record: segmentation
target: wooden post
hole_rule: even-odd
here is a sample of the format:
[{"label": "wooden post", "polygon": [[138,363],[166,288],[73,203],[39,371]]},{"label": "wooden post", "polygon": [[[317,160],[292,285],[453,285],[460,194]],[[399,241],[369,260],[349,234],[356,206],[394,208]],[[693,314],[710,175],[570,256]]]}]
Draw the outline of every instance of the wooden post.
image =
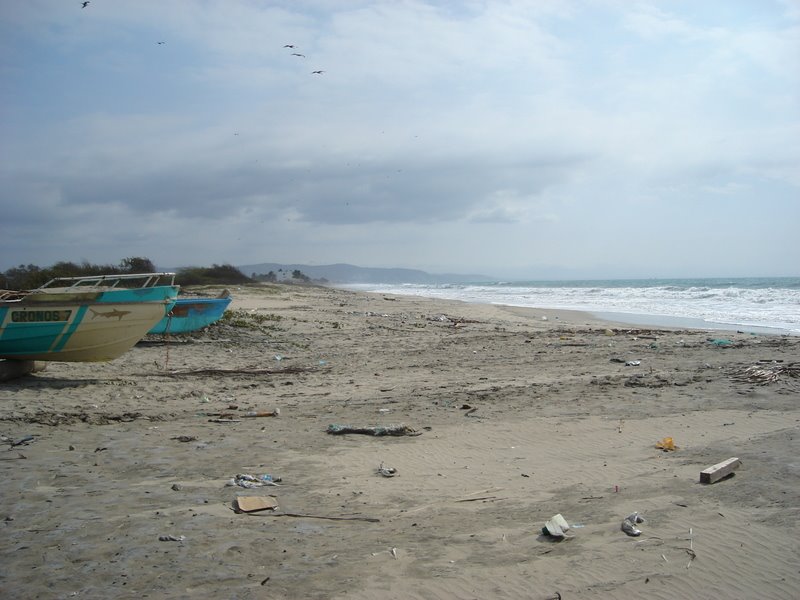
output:
[{"label": "wooden post", "polygon": [[707,468],[700,473],[700,482],[702,483],[711,484],[727,476],[740,467],[742,463],[740,459],[735,457],[733,457]]},{"label": "wooden post", "polygon": [[42,361],[20,360],[8,359],[10,360],[0,360],[0,382],[10,381],[38,371],[45,370],[47,363]]}]

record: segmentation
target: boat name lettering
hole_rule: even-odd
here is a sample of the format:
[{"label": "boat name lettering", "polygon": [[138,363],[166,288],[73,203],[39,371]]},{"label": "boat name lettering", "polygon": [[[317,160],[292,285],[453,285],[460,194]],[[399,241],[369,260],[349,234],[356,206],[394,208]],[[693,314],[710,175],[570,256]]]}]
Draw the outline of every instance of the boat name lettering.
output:
[{"label": "boat name lettering", "polygon": [[31,311],[12,311],[11,320],[16,323],[47,322],[63,322],[68,321],[72,312],[71,310],[33,310]]}]

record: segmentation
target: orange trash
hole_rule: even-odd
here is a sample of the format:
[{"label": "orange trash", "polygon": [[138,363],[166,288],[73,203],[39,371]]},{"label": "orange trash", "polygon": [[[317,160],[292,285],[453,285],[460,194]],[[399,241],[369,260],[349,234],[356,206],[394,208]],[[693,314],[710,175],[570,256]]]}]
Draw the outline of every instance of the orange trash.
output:
[{"label": "orange trash", "polygon": [[660,441],[656,443],[655,447],[662,450],[666,452],[669,451],[673,451],[677,449],[677,446],[675,445],[672,437],[665,437]]}]

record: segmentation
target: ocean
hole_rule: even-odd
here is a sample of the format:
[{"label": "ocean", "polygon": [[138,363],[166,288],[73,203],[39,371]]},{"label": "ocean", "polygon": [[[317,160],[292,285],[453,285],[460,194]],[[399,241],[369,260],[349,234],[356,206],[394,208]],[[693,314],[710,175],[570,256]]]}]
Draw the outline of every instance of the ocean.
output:
[{"label": "ocean", "polygon": [[604,319],[639,325],[736,330],[751,332],[800,335],[800,277],[773,278],[636,279],[626,280],[524,281],[465,284],[352,284],[345,287],[354,290],[457,300],[474,303],[496,304],[525,307],[576,310],[587,312]]}]

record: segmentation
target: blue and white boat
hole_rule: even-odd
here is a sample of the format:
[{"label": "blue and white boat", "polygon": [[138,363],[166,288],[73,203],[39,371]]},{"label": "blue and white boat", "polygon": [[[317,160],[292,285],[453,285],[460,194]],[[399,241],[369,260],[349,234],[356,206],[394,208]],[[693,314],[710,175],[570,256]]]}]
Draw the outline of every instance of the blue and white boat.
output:
[{"label": "blue and white boat", "polygon": [[217,298],[191,297],[179,297],[169,314],[160,320],[148,333],[154,334],[180,334],[199,330],[216,322],[222,317],[232,299],[228,290],[224,290]]},{"label": "blue and white boat", "polygon": [[131,348],[174,307],[180,287],[174,284],[175,273],[146,273],[62,278],[53,279],[40,287],[29,291],[0,291],[0,359],[35,361],[91,362],[114,360]]}]

